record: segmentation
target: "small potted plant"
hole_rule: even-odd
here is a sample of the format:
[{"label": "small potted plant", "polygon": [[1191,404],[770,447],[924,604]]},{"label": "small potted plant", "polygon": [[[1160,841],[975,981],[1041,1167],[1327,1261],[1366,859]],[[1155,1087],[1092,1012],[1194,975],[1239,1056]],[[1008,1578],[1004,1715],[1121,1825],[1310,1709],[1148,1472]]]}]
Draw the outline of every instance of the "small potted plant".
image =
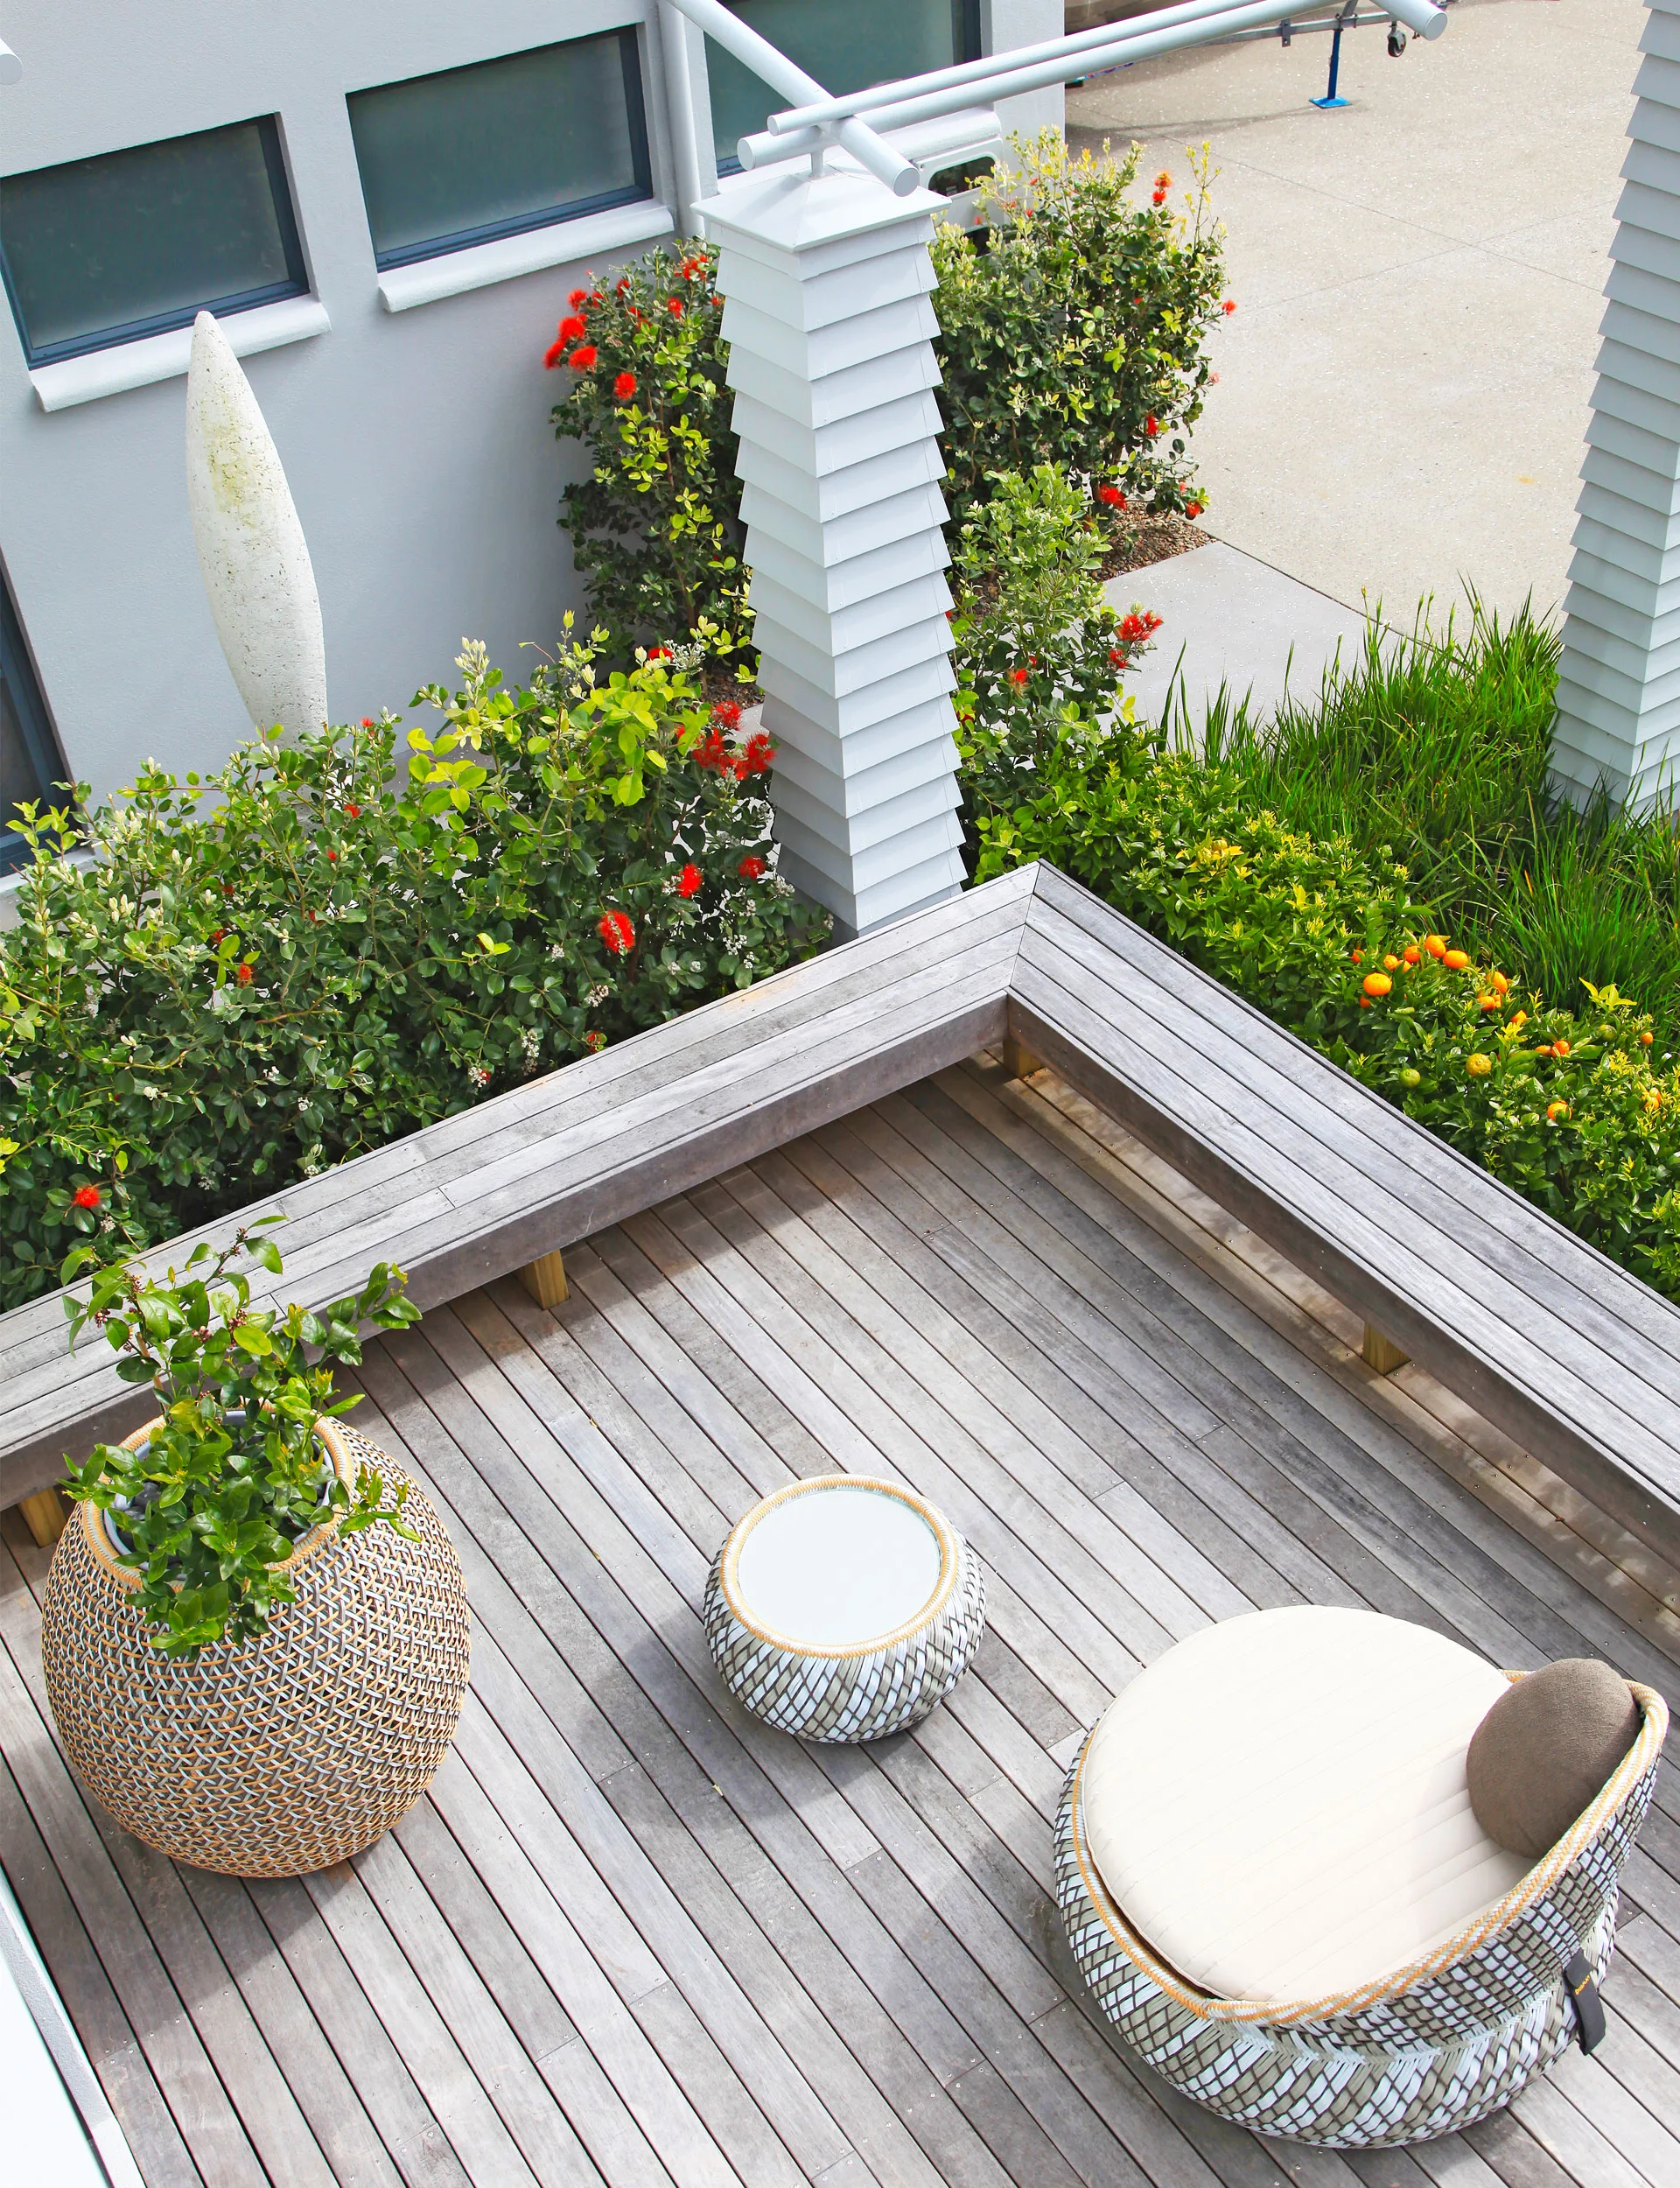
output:
[{"label": "small potted plant", "polygon": [[[50,1699],[68,1753],[93,1791],[123,1826],[180,1861],[248,1876],[296,1875],[346,1857],[378,1837],[424,1791],[448,1749],[466,1691],[468,1638],[464,1580],[449,1536],[426,1498],[374,1445],[340,1423],[358,1396],[333,1397],[333,1364],[358,1364],[361,1329],[397,1329],[418,1320],[401,1271],[380,1263],[358,1294],[318,1310],[255,1305],[241,1259],[283,1273],[269,1217],[242,1228],[220,1252],[202,1243],[160,1282],[136,1262],[95,1269],[87,1295],[66,1294],[72,1343],[92,1325],[119,1352],[118,1376],[156,1391],[160,1413],[119,1445],[100,1444],[62,1484],[79,1509],[54,1553],[43,1607],[43,1656]],[[93,1257],[82,1247],[64,1266],[67,1285]]]}]

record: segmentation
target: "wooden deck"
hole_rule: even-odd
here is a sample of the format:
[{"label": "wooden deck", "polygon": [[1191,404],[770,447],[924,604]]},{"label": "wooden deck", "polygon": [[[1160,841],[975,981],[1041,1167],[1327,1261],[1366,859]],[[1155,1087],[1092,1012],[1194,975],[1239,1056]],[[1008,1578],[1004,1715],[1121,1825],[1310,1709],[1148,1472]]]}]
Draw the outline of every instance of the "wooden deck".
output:
[{"label": "wooden deck", "polygon": [[[455,1752],[426,1799],[389,1838],[345,1869],[266,1887],[174,1869],[85,1806],[48,1730],[37,1642],[45,1559],[11,1518],[0,1559],[0,1854],[146,2178],[162,2188],[264,2183],[778,2184],[1258,2188],[1286,2180],[1385,2188],[1671,2188],[1680,2178],[1680,1781],[1670,1765],[1628,1880],[1604,2050],[1569,2058],[1509,2112],[1447,2143],[1352,2158],[1249,2138],[1176,2099],[1118,2052],[1085,2006],[1051,1900],[1051,1819],[1077,1735],[1138,1666],[1210,1618],[1298,1600],[1363,1604],[1440,1628],[1506,1666],[1598,1653],[1680,1701],[1680,1598],[1665,1567],[1413,1368],[1383,1383],[1357,1360],[1358,1324],[1054,1079],[1021,1086],[984,1062],[945,1073],[570,1251],[572,1301],[546,1315],[510,1280],[460,1299],[369,1355],[359,1421],[424,1478],[459,1544],[476,1615],[472,1688]],[[754,1725],[720,1693],[696,1616],[707,1563],[733,1518],[778,1483],[833,1466],[892,1473],[932,1496],[975,1542],[990,1573],[990,1632],[974,1673],[913,1734],[866,1750],[809,1749]]]}]

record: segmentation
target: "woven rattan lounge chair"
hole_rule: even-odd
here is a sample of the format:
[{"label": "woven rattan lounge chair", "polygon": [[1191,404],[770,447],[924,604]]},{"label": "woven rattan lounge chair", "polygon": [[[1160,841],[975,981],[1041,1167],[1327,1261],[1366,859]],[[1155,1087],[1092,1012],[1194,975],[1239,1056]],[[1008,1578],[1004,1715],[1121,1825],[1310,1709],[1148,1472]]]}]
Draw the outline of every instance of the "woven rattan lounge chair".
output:
[{"label": "woven rattan lounge chair", "polygon": [[[1388,1973],[1316,1995],[1278,1998],[1222,1996],[1191,1980],[1134,1926],[1107,1886],[1092,1848],[1087,1763],[1103,1725],[1088,1736],[1069,1770],[1055,1842],[1059,1899],[1072,1951],[1096,2003],[1127,2044],[1175,2088],[1212,2111],[1256,2131],[1341,2148],[1399,2144],[1451,2134],[1503,2107],[1578,2037],[1589,2049],[1604,2028],[1596,1993],[1612,1952],[1620,1876],[1651,1799],[1668,1714],[1658,1694],[1629,1683],[1642,1717],[1634,1744],[1598,1796],[1550,1852],[1487,1904]],[[1208,1834],[1237,1843],[1264,1827],[1264,1791]],[[1358,1612],[1256,1613],[1209,1633],[1281,1618],[1369,1619],[1371,1625],[1399,1626]],[[1111,1752],[1105,1761],[1109,1786],[1126,1779]],[[1437,1648],[1463,1652],[1430,1635]],[[1194,1722],[1180,1736],[1197,1740]]]}]

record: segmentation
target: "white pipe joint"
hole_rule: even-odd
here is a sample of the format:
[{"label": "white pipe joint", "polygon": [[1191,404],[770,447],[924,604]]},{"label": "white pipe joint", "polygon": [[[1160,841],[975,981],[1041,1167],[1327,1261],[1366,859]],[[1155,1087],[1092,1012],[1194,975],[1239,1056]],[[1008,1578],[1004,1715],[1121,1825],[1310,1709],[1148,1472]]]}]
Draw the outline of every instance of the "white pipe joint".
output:
[{"label": "white pipe joint", "polygon": [[[830,99],[823,88],[717,0],[670,0],[670,4],[781,95],[808,103]],[[866,123],[849,116],[836,119],[831,129],[833,138],[898,197],[908,196],[920,186],[918,170],[885,143]]]}]

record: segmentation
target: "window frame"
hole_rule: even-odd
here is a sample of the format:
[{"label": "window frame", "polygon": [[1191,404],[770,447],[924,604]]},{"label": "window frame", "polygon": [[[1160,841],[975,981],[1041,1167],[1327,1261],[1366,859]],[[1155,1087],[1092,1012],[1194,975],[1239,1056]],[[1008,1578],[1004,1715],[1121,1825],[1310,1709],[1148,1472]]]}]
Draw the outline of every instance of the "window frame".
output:
[{"label": "window frame", "polygon": [[[0,567],[0,666],[13,689],[19,726],[28,757],[37,771],[42,797],[51,804],[55,783],[71,779],[6,573]],[[9,817],[10,807],[0,812],[0,879],[18,872],[28,860],[28,846]],[[62,802],[74,807],[74,793],[66,793]]]},{"label": "window frame", "polygon": [[[200,311],[207,309],[219,318],[312,293],[276,113],[253,116],[89,157],[93,159],[120,158],[123,152],[150,149],[154,144],[181,143],[242,127],[257,127],[288,275],[285,281],[204,298],[191,305],[37,347],[32,342],[1,233],[0,276],[30,369],[127,344],[192,325]],[[87,160],[52,163],[54,167],[83,165]],[[0,177],[0,189],[18,177]],[[20,171],[27,174],[52,172],[51,168]]]},{"label": "window frame", "polygon": [[452,256],[482,244],[557,225],[621,207],[655,200],[643,75],[640,25],[634,23],[615,25],[574,39],[552,40],[444,69],[424,71],[416,75],[360,88],[346,95],[346,115],[351,115],[355,98],[402,85],[466,74],[528,54],[608,39],[619,41],[634,177],[632,184],[510,218],[382,251],[374,239],[359,151],[356,154],[358,178],[376,270],[380,272]]}]

